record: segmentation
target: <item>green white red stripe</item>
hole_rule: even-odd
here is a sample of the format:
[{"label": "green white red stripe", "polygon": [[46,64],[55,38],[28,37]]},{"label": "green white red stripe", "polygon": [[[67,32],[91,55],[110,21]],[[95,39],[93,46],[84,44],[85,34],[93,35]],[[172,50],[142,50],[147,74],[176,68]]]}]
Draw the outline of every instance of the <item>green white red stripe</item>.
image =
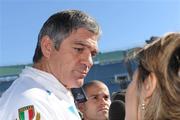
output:
[{"label": "green white red stripe", "polygon": [[19,119],[22,120],[33,120],[34,116],[34,108],[31,104],[31,106],[27,106],[20,109],[19,110]]}]

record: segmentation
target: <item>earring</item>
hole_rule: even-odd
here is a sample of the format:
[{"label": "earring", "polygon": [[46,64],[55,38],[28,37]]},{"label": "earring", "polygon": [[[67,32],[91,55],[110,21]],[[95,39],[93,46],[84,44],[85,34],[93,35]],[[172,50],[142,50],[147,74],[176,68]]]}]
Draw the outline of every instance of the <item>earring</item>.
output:
[{"label": "earring", "polygon": [[145,110],[145,104],[143,104],[145,103],[141,104],[141,109],[144,110]]},{"label": "earring", "polygon": [[146,106],[144,102],[144,99],[141,105],[141,109],[144,110],[145,110],[145,106]]}]

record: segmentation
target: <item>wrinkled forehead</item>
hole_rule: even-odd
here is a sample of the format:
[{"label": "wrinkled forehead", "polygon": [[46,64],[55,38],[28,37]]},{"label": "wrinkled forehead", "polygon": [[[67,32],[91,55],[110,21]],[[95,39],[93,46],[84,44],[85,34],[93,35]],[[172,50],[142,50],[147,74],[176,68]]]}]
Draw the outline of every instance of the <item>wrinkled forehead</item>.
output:
[{"label": "wrinkled forehead", "polygon": [[74,42],[73,40],[74,44],[78,44],[89,48],[90,49],[98,52],[98,42],[96,38],[96,36],[93,37],[95,38],[81,39],[79,38],[74,40]]},{"label": "wrinkled forehead", "polygon": [[77,30],[72,32],[70,36],[69,35],[68,40],[70,40],[72,42],[76,44],[80,44],[94,50],[98,51],[98,36],[95,34],[85,29],[81,28],[80,28]]}]

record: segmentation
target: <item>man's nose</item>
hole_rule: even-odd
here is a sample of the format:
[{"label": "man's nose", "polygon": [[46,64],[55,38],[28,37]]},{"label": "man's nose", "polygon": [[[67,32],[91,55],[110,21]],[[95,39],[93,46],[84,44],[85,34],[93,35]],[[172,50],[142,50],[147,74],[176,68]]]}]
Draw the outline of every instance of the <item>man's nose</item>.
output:
[{"label": "man's nose", "polygon": [[86,64],[86,66],[88,69],[92,67],[93,63],[93,61],[92,56],[90,51],[86,51],[82,56],[81,64],[82,62],[85,66]]}]

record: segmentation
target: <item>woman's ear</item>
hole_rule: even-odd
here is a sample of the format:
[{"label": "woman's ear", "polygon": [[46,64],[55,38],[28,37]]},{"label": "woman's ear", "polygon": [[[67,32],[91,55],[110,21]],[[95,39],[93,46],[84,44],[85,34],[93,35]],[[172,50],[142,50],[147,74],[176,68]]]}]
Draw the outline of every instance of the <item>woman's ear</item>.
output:
[{"label": "woman's ear", "polygon": [[150,73],[148,77],[145,79],[144,84],[144,88],[143,86],[144,90],[143,88],[144,92],[144,98],[147,99],[151,97],[156,87],[157,83],[157,78],[155,74],[154,73]]},{"label": "woman's ear", "polygon": [[53,45],[53,43],[51,39],[50,40],[49,36],[43,36],[41,40],[41,49],[44,57],[49,58],[50,56]]}]

